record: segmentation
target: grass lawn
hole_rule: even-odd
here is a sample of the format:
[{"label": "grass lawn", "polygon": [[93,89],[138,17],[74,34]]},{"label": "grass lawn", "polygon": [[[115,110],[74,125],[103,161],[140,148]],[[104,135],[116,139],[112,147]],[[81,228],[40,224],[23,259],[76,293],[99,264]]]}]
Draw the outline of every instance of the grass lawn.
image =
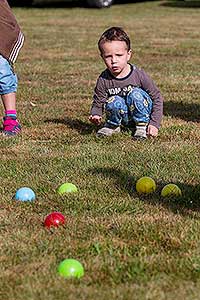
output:
[{"label": "grass lawn", "polygon": [[[163,2],[141,2],[113,5],[110,9],[102,10],[79,7],[54,7],[12,8],[26,36],[26,42],[16,65],[19,80],[18,99],[18,116],[23,126],[23,134],[15,139],[0,137],[1,198],[0,203],[0,300],[21,300],[76,300],[108,300],[133,300],[200,299],[200,157],[199,153],[200,145],[199,59],[200,40],[198,7],[169,5]],[[123,26],[131,37],[133,53],[132,62],[146,70],[158,85],[165,99],[162,127],[157,139],[144,142],[133,141],[129,132],[105,139],[97,139],[95,135],[96,129],[88,120],[94,85],[99,74],[105,68],[97,50],[97,41],[103,31],[112,25]],[[68,280],[57,275],[58,264],[65,258],[75,258],[85,266],[85,276],[80,280]],[[135,181],[144,175],[153,177],[157,184],[156,192],[150,196],[139,196],[135,190]],[[52,211],[61,211],[66,217],[67,221],[64,227],[49,231],[43,227],[44,217]],[[36,194],[36,201],[29,203],[12,200],[16,190],[23,186],[30,186]],[[171,182],[176,184],[182,189],[183,197],[175,199],[161,199],[160,192],[163,186]],[[78,193],[61,196],[56,193],[57,186],[67,181],[77,184]]]}]

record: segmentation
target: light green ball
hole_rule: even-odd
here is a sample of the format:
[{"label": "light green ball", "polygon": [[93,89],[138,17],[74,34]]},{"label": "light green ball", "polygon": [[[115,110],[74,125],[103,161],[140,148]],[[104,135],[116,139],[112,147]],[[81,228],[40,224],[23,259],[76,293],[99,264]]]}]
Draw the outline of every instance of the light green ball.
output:
[{"label": "light green ball", "polygon": [[74,193],[78,191],[77,186],[71,183],[66,182],[68,183],[62,183],[64,184],[60,185],[57,191],[60,195],[62,195],[66,193]]},{"label": "light green ball", "polygon": [[136,191],[140,194],[148,194],[153,193],[156,189],[156,184],[154,180],[150,177],[146,176],[139,178],[138,181],[136,183]]},{"label": "light green ball", "polygon": [[84,274],[84,269],[81,263],[78,261],[74,259],[65,259],[59,264],[58,269],[59,274],[63,277],[68,278],[81,278]]},{"label": "light green ball", "polygon": [[170,183],[170,184],[165,185],[162,190],[161,192],[161,196],[164,197],[177,197],[182,195],[181,189],[175,184]]}]

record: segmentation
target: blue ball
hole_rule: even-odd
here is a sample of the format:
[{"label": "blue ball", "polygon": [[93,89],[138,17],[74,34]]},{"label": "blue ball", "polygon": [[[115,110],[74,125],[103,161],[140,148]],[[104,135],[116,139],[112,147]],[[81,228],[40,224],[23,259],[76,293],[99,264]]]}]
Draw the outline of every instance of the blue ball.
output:
[{"label": "blue ball", "polygon": [[30,201],[35,200],[35,194],[31,188],[25,187],[21,187],[23,188],[18,189],[15,195],[15,199],[17,200],[24,201]]}]

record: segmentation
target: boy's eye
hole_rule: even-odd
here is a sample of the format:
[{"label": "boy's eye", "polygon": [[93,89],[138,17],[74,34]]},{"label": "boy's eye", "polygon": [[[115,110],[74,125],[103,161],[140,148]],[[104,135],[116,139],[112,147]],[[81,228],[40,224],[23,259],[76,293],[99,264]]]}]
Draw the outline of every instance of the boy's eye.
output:
[{"label": "boy's eye", "polygon": [[[106,55],[103,57],[108,58],[112,58],[114,56],[110,55]],[[119,57],[123,56],[123,54],[116,54],[115,56]]]}]

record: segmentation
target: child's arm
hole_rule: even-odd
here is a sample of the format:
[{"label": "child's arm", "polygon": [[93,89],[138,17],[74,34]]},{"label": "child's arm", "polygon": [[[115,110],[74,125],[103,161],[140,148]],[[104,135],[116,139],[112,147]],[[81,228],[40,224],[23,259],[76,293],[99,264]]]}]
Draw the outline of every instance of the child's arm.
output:
[{"label": "child's arm", "polygon": [[90,121],[95,124],[98,125],[101,123],[102,116],[105,102],[106,102],[107,98],[106,89],[105,91],[104,81],[101,75],[100,75],[97,81],[94,91],[93,101],[89,118]]},{"label": "child's arm", "polygon": [[145,90],[149,95],[151,98],[153,102],[153,106],[152,111],[150,118],[150,122],[148,126],[147,133],[151,136],[157,136],[158,132],[161,122],[163,114],[163,98],[159,90],[154,82],[150,77],[150,76],[146,74],[143,70],[140,70],[139,76],[141,84],[141,88]]}]

